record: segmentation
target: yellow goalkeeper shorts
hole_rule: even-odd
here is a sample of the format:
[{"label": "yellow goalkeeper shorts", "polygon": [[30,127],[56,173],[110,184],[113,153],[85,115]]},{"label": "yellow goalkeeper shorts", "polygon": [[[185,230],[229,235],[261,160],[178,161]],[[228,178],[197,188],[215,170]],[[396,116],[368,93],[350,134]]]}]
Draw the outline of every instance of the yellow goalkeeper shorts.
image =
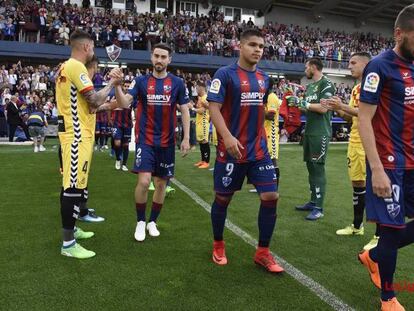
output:
[{"label": "yellow goalkeeper shorts", "polygon": [[348,171],[349,177],[351,181],[366,181],[366,158],[364,149],[362,144],[349,143],[348,148],[347,156],[348,166]]}]

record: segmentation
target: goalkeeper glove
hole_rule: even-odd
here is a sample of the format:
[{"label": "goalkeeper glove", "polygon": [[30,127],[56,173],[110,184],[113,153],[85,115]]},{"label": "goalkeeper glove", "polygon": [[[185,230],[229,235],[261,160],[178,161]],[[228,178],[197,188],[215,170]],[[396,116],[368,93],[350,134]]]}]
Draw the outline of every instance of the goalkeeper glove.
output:
[{"label": "goalkeeper glove", "polygon": [[310,105],[311,104],[307,102],[307,101],[303,99],[301,100],[300,101],[298,107],[302,109],[308,110]]},{"label": "goalkeeper glove", "polygon": [[290,96],[286,96],[286,101],[287,99],[288,106],[293,107],[299,106],[298,105],[300,101],[300,99],[296,96],[292,95]]}]

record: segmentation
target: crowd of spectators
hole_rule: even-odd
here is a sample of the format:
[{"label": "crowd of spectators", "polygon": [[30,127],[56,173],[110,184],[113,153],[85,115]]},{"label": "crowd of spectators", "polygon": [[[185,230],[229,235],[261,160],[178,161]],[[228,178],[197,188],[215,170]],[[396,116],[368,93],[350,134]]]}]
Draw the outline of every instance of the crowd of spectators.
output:
[{"label": "crowd of spectators", "polygon": [[[79,7],[68,3],[64,4],[60,1],[39,2],[32,0],[22,2],[14,0],[0,1],[0,40],[23,40],[18,37],[22,28],[24,35],[24,40],[35,42],[39,34],[40,42],[68,45],[70,33],[78,28],[88,31],[93,37],[97,46],[101,47],[115,43],[125,49],[149,49],[152,44],[162,42],[169,44],[178,53],[185,53],[227,56],[237,56],[239,52],[239,33],[248,27],[256,27],[251,20],[239,22],[233,21],[225,21],[223,14],[216,9],[211,10],[209,14],[195,17],[179,14],[173,15],[168,12],[140,14],[136,13],[136,8],[130,11],[126,11],[89,7],[88,1],[84,1],[84,7]],[[261,29],[265,37],[265,59],[276,60],[288,62],[303,62],[310,57],[317,56],[326,61],[327,66],[332,66],[332,63],[344,64],[349,58],[351,52],[362,51],[375,55],[392,46],[393,42],[392,38],[385,38],[379,34],[367,33],[347,33],[332,30],[279,24],[275,22],[269,22]]]}]

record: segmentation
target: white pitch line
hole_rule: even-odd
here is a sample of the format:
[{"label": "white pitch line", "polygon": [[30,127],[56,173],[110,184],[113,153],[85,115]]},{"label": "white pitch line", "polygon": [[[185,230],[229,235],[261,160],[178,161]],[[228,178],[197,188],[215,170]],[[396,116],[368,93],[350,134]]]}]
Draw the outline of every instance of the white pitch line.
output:
[{"label": "white pitch line", "polygon": [[[335,310],[346,311],[353,311],[355,310],[323,286],[306,275],[285,260],[272,252],[271,253],[274,257],[283,267],[287,273],[301,284],[306,287]],[[211,206],[193,191],[176,179],[175,178],[170,180],[199,205],[205,209],[209,213],[211,213]],[[239,227],[227,219],[226,222],[226,227],[235,234],[251,246],[256,247],[259,242]]]}]

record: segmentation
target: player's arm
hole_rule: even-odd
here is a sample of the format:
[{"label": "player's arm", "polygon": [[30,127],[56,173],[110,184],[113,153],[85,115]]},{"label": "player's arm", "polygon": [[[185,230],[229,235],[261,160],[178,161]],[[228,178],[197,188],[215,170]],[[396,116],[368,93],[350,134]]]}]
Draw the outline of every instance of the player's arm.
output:
[{"label": "player's arm", "polygon": [[372,182],[373,190],[376,195],[380,197],[391,197],[391,183],[388,177],[385,172],[379,156],[376,144],[373,127],[372,126],[372,119],[374,116],[377,109],[377,105],[368,104],[360,101],[359,116],[359,131],[364,148],[372,173]]},{"label": "player's arm", "polygon": [[[114,86],[119,85],[122,81],[122,77],[123,75],[119,68],[114,68],[110,73],[111,78],[107,85],[104,88],[97,92],[94,88],[92,83],[87,74],[87,73],[81,72],[81,73],[78,79],[75,72],[74,80],[75,84],[80,91],[91,108],[96,109],[104,104],[110,92]],[[86,86],[83,88],[81,87]]]},{"label": "player's arm", "polygon": [[96,112],[106,111],[110,112],[108,111],[114,110],[114,109],[119,107],[117,100],[114,98],[112,98],[112,99],[105,102],[104,104],[97,108]]},{"label": "player's arm", "polygon": [[183,130],[183,140],[185,140],[189,142],[190,122],[190,119],[189,108],[188,104],[184,104],[179,106],[180,108],[182,120]]},{"label": "player's arm", "polygon": [[121,85],[115,87],[115,94],[118,107],[123,108],[128,108],[132,105],[134,98],[130,93],[126,94],[124,93]]},{"label": "player's arm", "polygon": [[180,81],[178,91],[178,103],[180,108],[183,128],[183,139],[180,146],[181,152],[183,157],[187,155],[190,149],[189,137],[190,135],[190,120],[189,107],[191,101],[190,100],[183,81]]},{"label": "player's arm", "polygon": [[279,111],[280,107],[280,100],[278,99],[276,95],[272,94],[267,97],[267,109],[265,113],[265,119],[270,121],[274,120],[276,113]]}]

